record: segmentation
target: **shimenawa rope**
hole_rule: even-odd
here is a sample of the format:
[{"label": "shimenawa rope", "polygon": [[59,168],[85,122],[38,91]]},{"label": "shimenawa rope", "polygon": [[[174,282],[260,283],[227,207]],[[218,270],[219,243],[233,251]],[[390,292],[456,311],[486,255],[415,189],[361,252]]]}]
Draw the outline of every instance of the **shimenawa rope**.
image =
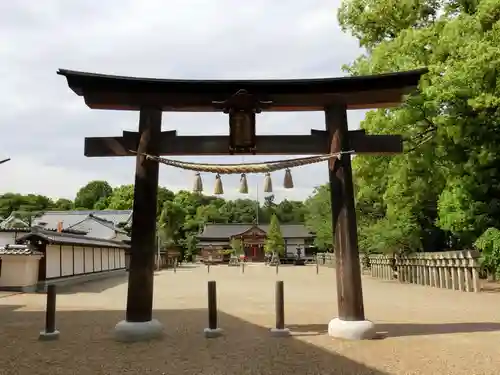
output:
[{"label": "shimenawa rope", "polygon": [[[223,174],[256,173],[260,173],[271,172],[284,169],[307,165],[314,164],[334,158],[340,158],[341,155],[346,154],[353,154],[355,151],[343,151],[341,152],[328,154],[324,155],[274,161],[270,161],[262,163],[221,164],[193,163],[159,157],[143,153],[139,153],[147,158],[147,159],[156,161],[160,163],[178,168],[200,172],[205,172]],[[130,152],[137,154],[137,152],[130,150]]]}]

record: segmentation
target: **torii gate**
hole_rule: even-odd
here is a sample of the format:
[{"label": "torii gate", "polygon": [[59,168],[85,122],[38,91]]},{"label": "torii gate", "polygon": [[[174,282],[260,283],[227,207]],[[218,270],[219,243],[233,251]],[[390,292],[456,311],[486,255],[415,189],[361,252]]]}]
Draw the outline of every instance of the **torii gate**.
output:
[{"label": "torii gate", "polygon": [[[126,319],[116,325],[115,332],[118,340],[136,341],[149,339],[161,335],[162,327],[152,316],[157,192],[159,167],[157,162],[149,159],[143,155],[221,155],[236,154],[315,155],[353,150],[357,154],[394,154],[402,152],[402,138],[397,135],[366,135],[364,131],[348,131],[346,111],[350,109],[367,109],[391,107],[400,104],[402,96],[414,90],[426,69],[380,75],[319,79],[273,80],[186,80],[152,79],[94,74],[60,69],[57,73],[66,77],[69,86],[91,109],[125,110],[139,111],[139,132],[123,132],[123,136],[90,138],[85,138],[85,157],[136,156],[136,166]],[[338,317],[329,322],[329,334],[334,337],[357,339],[368,338],[374,334],[374,324],[365,319],[362,291],[350,153],[343,153],[339,159],[329,163],[329,180],[331,193],[332,217],[335,240]],[[325,111],[326,130],[311,130],[311,135],[277,135],[255,136],[255,116],[262,111]],[[223,112],[229,114],[230,136],[177,136],[175,130],[161,132],[162,112]]]}]

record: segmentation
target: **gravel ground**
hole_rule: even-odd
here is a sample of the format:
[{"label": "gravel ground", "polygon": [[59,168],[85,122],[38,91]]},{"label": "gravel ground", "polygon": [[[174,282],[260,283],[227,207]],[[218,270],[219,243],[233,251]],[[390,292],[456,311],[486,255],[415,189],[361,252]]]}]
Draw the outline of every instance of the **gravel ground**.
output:
[{"label": "gravel ground", "polygon": [[[500,293],[472,294],[363,278],[366,316],[378,324],[378,329],[386,338],[379,340],[352,342],[332,339],[325,334],[327,322],[336,315],[335,270],[322,267],[318,276],[314,266],[298,267],[281,267],[277,276],[274,269],[259,265],[248,265],[243,275],[237,267],[212,266],[209,274],[202,266],[181,268],[175,275],[171,270],[159,272],[155,277],[155,317],[165,325],[165,336],[160,340],[147,343],[122,344],[112,341],[113,326],[123,318],[126,296],[126,279],[122,277],[87,283],[58,296],[57,328],[62,332],[58,342],[38,342],[38,333],[43,326],[45,296],[24,294],[8,295],[0,297],[0,375],[113,374],[266,374],[372,374],[381,375],[394,374],[459,375],[500,374]],[[225,331],[224,337],[206,340],[201,331],[207,326],[206,301],[206,280],[217,280],[220,325]],[[285,282],[286,323],[293,333],[291,338],[271,338],[267,331],[274,323],[274,281],[279,279]]]}]

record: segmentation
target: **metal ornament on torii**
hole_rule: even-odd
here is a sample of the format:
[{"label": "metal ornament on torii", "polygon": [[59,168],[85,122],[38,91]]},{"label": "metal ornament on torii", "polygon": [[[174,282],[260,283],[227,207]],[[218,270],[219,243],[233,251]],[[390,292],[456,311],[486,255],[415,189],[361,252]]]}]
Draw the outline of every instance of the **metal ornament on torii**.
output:
[{"label": "metal ornament on torii", "polygon": [[[66,78],[69,86],[91,109],[134,110],[139,112],[139,132],[123,132],[122,136],[85,138],[85,155],[91,157],[136,156],[136,166],[126,318],[115,327],[116,339],[123,341],[135,341],[153,338],[161,334],[161,325],[152,315],[157,195],[159,164],[145,156],[256,154],[279,155],[313,155],[344,152],[340,157],[329,161],[329,180],[331,196],[333,230],[335,239],[338,316],[329,323],[330,336],[356,339],[369,338],[374,332],[373,324],[365,319],[361,282],[353,186],[350,151],[360,154],[396,154],[402,152],[402,138],[397,135],[367,135],[363,130],[349,131],[346,112],[350,109],[367,109],[393,107],[399,104],[404,96],[416,88],[421,77],[428,70],[422,69],[412,71],[379,75],[320,79],[282,80],[167,80],[112,76],[59,69],[58,73]],[[255,131],[256,114],[269,111],[324,111],[326,130],[311,130],[311,135],[276,135],[256,136]],[[175,130],[161,132],[162,112],[221,112],[229,114],[229,136],[178,136]]]}]

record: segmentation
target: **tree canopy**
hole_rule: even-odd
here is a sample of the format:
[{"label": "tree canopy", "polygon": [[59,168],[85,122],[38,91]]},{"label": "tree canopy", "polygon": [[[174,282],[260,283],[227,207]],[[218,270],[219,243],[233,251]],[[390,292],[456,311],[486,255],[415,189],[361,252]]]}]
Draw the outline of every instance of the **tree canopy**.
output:
[{"label": "tree canopy", "polygon": [[[405,153],[397,156],[356,156],[353,161],[355,181],[360,249],[367,252],[438,251],[450,248],[464,249],[473,246],[475,240],[489,228],[500,228],[500,112],[500,3],[495,0],[456,0],[446,1],[424,0],[344,0],[338,12],[338,18],[342,29],[356,37],[366,52],[344,69],[351,75],[374,74],[415,69],[426,66],[429,70],[420,83],[418,92],[405,100],[401,107],[369,111],[360,127],[373,134],[402,134],[405,141]],[[328,189],[324,185],[306,203],[308,224],[313,228],[318,228],[318,245],[332,245],[327,229],[330,225],[331,213],[326,203],[329,199]]]},{"label": "tree canopy", "polygon": [[[158,187],[157,212],[158,233],[163,246],[173,246],[178,248],[188,257],[197,253],[197,241],[196,236],[206,223],[244,223],[251,224],[256,222],[263,223],[269,223],[273,214],[283,223],[304,223],[305,208],[303,202],[284,200],[278,203],[274,203],[274,196],[267,196],[263,204],[250,199],[225,200],[221,198],[183,191],[175,193],[163,187]],[[77,192],[75,200],[62,199],[53,200],[45,196],[32,194],[26,195],[11,193],[0,195],[0,217],[5,218],[12,214],[30,225],[32,219],[46,211],[55,210],[116,210],[133,209],[134,185],[124,185],[113,188],[105,181],[91,181]]]},{"label": "tree canopy", "polygon": [[281,231],[280,224],[278,220],[278,216],[276,214],[272,214],[271,219],[264,246],[265,253],[275,253],[279,255],[284,255],[285,251],[285,242]]}]

